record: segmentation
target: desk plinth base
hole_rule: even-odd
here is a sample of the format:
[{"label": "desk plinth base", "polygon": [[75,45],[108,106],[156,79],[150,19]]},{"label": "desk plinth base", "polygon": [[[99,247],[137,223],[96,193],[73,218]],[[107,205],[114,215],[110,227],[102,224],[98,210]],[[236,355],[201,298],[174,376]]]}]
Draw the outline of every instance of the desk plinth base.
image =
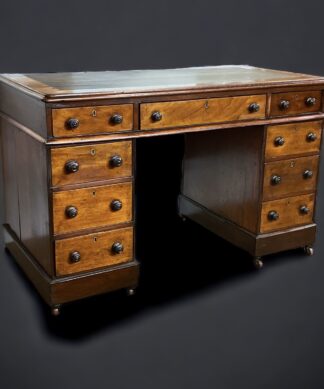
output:
[{"label": "desk plinth base", "polygon": [[246,251],[256,258],[266,255],[301,247],[311,247],[315,240],[316,230],[316,224],[310,224],[285,230],[278,231],[269,233],[256,235],[225,219],[211,212],[207,209],[183,195],[179,195],[179,214],[201,225],[212,232],[236,246]]},{"label": "desk plinth base", "polygon": [[16,235],[12,230],[9,225],[4,225],[5,239],[5,244],[6,248],[14,258],[20,267],[35,287],[47,304],[53,307],[53,314],[56,314],[58,308],[61,304],[104,293],[120,289],[124,289],[133,290],[137,287],[139,275],[139,263],[135,260],[126,264],[116,266],[85,273],[80,273],[72,276],[56,278],[51,278],[42,268],[21,243]]}]

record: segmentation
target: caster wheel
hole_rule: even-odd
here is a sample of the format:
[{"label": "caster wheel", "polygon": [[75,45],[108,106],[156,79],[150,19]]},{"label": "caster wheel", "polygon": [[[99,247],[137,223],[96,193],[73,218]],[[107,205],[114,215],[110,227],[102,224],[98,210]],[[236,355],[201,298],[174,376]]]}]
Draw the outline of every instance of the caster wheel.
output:
[{"label": "caster wheel", "polygon": [[57,305],[58,306],[53,306],[51,310],[52,315],[55,316],[59,316],[61,312],[61,306]]},{"label": "caster wheel", "polygon": [[262,260],[261,261],[261,257],[256,257],[255,259],[254,257],[253,264],[255,268],[255,269],[259,270],[263,268],[264,264]]},{"label": "caster wheel", "polygon": [[305,253],[309,256],[313,256],[314,254],[314,248],[310,246],[305,246],[304,249]]},{"label": "caster wheel", "polygon": [[187,220],[188,219],[184,216],[180,214],[179,215],[179,216],[182,222],[186,222]]},{"label": "caster wheel", "polygon": [[127,296],[131,296],[135,295],[135,291],[136,292],[134,288],[130,288],[126,290],[126,292]]}]

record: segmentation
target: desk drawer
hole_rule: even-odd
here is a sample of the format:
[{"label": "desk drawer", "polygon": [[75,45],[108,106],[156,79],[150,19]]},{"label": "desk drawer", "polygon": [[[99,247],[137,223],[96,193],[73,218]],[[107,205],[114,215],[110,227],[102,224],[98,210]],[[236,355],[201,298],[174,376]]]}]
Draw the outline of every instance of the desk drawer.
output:
[{"label": "desk drawer", "polygon": [[54,234],[59,234],[86,229],[113,225],[128,222],[132,220],[132,183],[128,182],[126,183],[101,186],[57,192],[53,192],[53,216]]},{"label": "desk drawer", "polygon": [[56,276],[65,275],[115,265],[133,260],[133,227],[125,228],[81,236],[59,240],[55,241],[55,252]]},{"label": "desk drawer", "polygon": [[132,130],[133,126],[133,104],[124,104],[122,105],[96,106],[88,107],[67,108],[53,109],[52,112],[53,136],[56,137],[71,137],[75,136],[102,133],[107,133]]},{"label": "desk drawer", "polygon": [[321,111],[321,91],[307,91],[305,92],[294,92],[280,93],[272,94],[271,101],[270,116],[283,116],[299,114],[304,114]]},{"label": "desk drawer", "polygon": [[132,142],[127,141],[118,142],[103,144],[94,144],[83,146],[56,148],[51,150],[52,186],[57,186],[103,180],[132,176]]},{"label": "desk drawer", "polygon": [[299,196],[286,198],[284,199],[264,202],[262,205],[261,218],[260,232],[263,233],[276,230],[293,227],[300,225],[312,223],[313,219],[314,194],[310,194]]},{"label": "desk drawer", "polygon": [[163,102],[141,104],[140,113],[141,129],[143,130],[200,125],[206,125],[221,122],[231,121],[260,119],[265,117],[266,95],[255,95],[253,96],[245,96],[218,98],[190,100],[185,101]]},{"label": "desk drawer", "polygon": [[304,192],[308,191],[311,192],[315,191],[316,185],[319,160],[319,156],[313,156],[309,157],[303,157],[295,159],[291,159],[267,163],[265,165],[264,173],[263,196],[264,201],[286,196],[291,196],[300,192]]},{"label": "desk drawer", "polygon": [[318,153],[320,148],[321,138],[321,131],[322,121],[317,121],[315,122],[311,122],[293,123],[285,125],[280,125],[268,126],[266,143],[265,156],[266,160],[293,155]]}]

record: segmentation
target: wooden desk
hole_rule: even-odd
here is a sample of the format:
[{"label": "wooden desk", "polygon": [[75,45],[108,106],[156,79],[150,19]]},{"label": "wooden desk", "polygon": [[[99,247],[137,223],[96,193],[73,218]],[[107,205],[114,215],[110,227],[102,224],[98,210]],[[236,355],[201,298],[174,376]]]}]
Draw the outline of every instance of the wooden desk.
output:
[{"label": "wooden desk", "polygon": [[224,66],[186,69],[43,74],[4,74],[0,79],[1,134],[4,173],[6,246],[56,315],[61,304],[93,295],[123,288],[132,294],[138,282],[139,264],[136,258],[134,189],[135,151],[138,138],[177,134],[185,134],[185,149],[183,160],[182,188],[179,194],[179,216],[193,220],[251,254],[257,267],[262,267],[261,256],[303,246],[308,254],[312,254],[316,228],[314,218],[323,114],[324,78],[246,66]]}]

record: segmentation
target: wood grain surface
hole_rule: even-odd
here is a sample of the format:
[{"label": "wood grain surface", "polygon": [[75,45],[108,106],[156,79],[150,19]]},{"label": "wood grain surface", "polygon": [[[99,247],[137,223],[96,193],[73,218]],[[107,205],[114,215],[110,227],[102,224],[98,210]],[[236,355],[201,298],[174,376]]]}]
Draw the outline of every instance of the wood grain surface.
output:
[{"label": "wood grain surface", "polygon": [[[319,152],[321,141],[321,133],[322,121],[310,121],[312,122],[291,123],[291,124],[268,126],[265,153],[265,157],[268,161],[272,159],[280,158],[288,156],[314,154]],[[284,145],[280,146],[276,146],[275,141],[276,137],[283,137],[285,141]],[[317,137],[316,141],[311,142],[307,140],[307,135],[312,132],[315,133]]]},{"label": "wood grain surface", "polygon": [[[293,227],[305,224],[309,224],[313,222],[314,194],[308,194],[306,195],[296,196],[278,200],[269,201],[262,203],[260,232],[263,233],[276,230]],[[269,211],[275,211],[279,213],[279,218],[273,221],[269,220],[268,215]],[[307,214],[302,214],[300,211],[300,207],[306,205],[311,211]]]},{"label": "wood grain surface", "polygon": [[[319,161],[319,156],[311,156],[309,157],[303,157],[272,162],[265,164],[263,187],[263,200],[271,200],[279,197],[290,196],[302,192],[314,192],[316,187]],[[274,184],[272,180],[273,176],[279,176],[281,180],[279,184]],[[305,178],[304,173],[307,170],[311,170],[313,174],[311,178]]]},{"label": "wood grain surface", "polygon": [[[55,241],[56,276],[65,275],[118,264],[129,261],[133,259],[133,227],[118,229],[105,232],[102,232],[70,238],[58,240]],[[112,245],[116,242],[123,244],[123,252],[119,254],[115,254],[111,249]],[[81,257],[79,262],[73,263],[70,258],[70,254],[75,251],[79,252]]]},{"label": "wood grain surface", "polygon": [[[141,121],[140,125],[142,130],[156,129],[180,126],[189,126],[239,120],[260,119],[265,117],[266,95],[255,95],[251,96],[244,96],[204,99],[182,101],[160,102],[141,104],[140,109],[140,113]],[[249,112],[249,105],[256,102],[260,107],[258,112]],[[163,115],[161,121],[153,121],[151,115],[157,111]]]},{"label": "wood grain surface", "polygon": [[[98,181],[124,177],[132,177],[132,141],[123,141],[101,144],[91,144],[83,146],[56,148],[51,148],[52,186],[62,186],[72,184]],[[65,167],[68,161],[77,161],[80,169],[76,172],[68,173]],[[110,162],[112,157],[117,155],[121,156],[123,161],[121,167],[113,167]]]},{"label": "wood grain surface", "polygon": [[[58,192],[53,193],[53,216],[54,234],[59,234],[86,229],[113,225],[128,222],[132,220],[132,182],[101,186]],[[77,216],[69,219],[66,215],[66,207],[73,206],[77,208],[78,212]],[[122,209],[118,211],[112,211],[110,206],[112,201],[117,199],[122,202]]]}]

